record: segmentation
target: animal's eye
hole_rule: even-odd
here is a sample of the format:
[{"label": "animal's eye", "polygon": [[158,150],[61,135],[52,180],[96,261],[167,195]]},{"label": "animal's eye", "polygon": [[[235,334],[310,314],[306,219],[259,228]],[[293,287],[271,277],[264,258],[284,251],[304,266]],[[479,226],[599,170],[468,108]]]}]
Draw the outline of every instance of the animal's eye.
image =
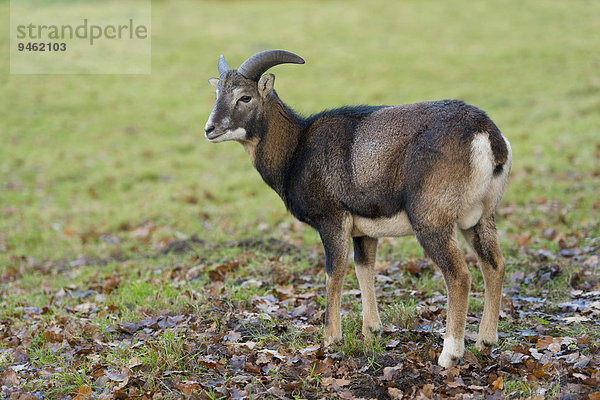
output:
[{"label": "animal's eye", "polygon": [[248,103],[252,99],[251,96],[243,96],[238,100],[244,103]]}]

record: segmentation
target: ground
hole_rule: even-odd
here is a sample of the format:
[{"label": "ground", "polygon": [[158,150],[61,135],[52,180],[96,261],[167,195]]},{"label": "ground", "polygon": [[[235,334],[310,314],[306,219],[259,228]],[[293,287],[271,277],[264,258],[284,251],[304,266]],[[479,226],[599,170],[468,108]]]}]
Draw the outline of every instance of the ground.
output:
[{"label": "ground", "polygon": [[[153,2],[152,74],[139,76],[79,75],[8,76],[8,58],[0,59],[0,255],[0,397],[17,399],[158,398],[523,398],[600,399],[600,249],[600,39],[600,6],[597,2],[509,1],[500,3],[476,2],[329,2],[209,1]],[[241,146],[234,143],[211,145],[203,138],[203,129],[215,97],[206,79],[216,75],[217,56],[224,53],[232,67],[265,48],[283,48],[299,53],[308,64],[275,67],[277,93],[299,112],[308,113],[345,104],[394,104],[458,97],[485,110],[513,144],[514,163],[507,191],[496,218],[507,265],[498,347],[488,354],[479,354],[473,346],[483,306],[482,279],[472,254],[464,250],[474,276],[467,325],[467,352],[461,365],[445,371],[435,364],[441,350],[446,303],[444,281],[413,238],[381,240],[377,265],[377,294],[385,328],[380,338],[365,343],[360,333],[360,291],[350,264],[343,297],[343,342],[323,347],[324,259],[316,232],[294,220],[255,172]],[[3,26],[8,26],[9,2],[0,2]],[[8,31],[1,30],[0,49],[8,51]]]}]

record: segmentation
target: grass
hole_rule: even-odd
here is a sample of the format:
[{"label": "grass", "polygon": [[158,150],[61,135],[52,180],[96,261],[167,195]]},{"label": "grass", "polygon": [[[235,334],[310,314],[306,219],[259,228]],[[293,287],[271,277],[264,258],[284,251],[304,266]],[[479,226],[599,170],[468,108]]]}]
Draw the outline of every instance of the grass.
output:
[{"label": "grass", "polygon": [[[152,3],[153,27],[152,75],[131,76],[107,75],[9,75],[9,58],[0,60],[0,320],[11,322],[15,331],[27,325],[25,307],[74,307],[86,301],[98,304],[99,313],[77,315],[98,326],[107,339],[118,336],[110,327],[120,322],[136,322],[160,310],[216,319],[207,302],[217,294],[227,312],[244,309],[282,283],[302,286],[302,274],[313,274],[321,255],[316,232],[292,220],[277,196],[266,187],[239,144],[210,145],[203,137],[203,127],[215,99],[206,79],[216,74],[217,55],[224,54],[233,67],[255,52],[268,48],[286,48],[306,58],[307,65],[275,67],[277,93],[292,107],[306,114],[346,104],[397,104],[456,97],[485,109],[512,143],[514,166],[497,222],[508,265],[507,276],[519,271],[534,272],[532,255],[522,252],[523,239],[532,250],[560,251],[559,240],[543,233],[547,228],[580,247],[599,246],[600,77],[597,72],[600,61],[600,2],[508,1],[500,3],[393,2],[299,1],[214,2],[185,0],[177,2],[156,1]],[[136,355],[154,370],[180,368],[201,374],[187,358],[182,332],[167,330],[144,350],[110,350],[104,355],[108,364],[121,367]],[[86,376],[50,350],[44,337],[36,337],[28,356],[34,364],[64,369],[53,376],[58,392],[73,394]],[[361,338],[359,300],[345,297],[344,342],[337,346],[344,355],[378,354],[384,350],[383,338],[366,345]],[[282,321],[261,321],[253,339],[266,346],[288,346],[297,350],[318,340],[319,332],[305,332],[291,325],[284,335],[276,329]],[[572,282],[580,271],[569,262],[563,262],[561,275],[541,285],[522,285],[521,295],[548,296],[549,310],[568,298]],[[420,259],[424,254],[414,239],[384,239],[380,243],[379,260],[383,263]],[[383,321],[407,328],[420,311],[403,292],[398,303],[381,307]],[[401,285],[429,296],[446,291],[440,274],[426,268],[420,276],[403,275]],[[203,241],[193,252],[161,254],[171,240],[188,239],[194,235]],[[240,246],[246,239],[277,238],[301,248],[280,252],[271,245]],[[506,395],[535,396],[535,390],[527,381],[506,380]],[[233,261],[240,264],[217,288],[211,270]],[[599,348],[596,326],[573,325],[561,334],[590,336]],[[532,327],[509,317],[500,322],[502,333]],[[316,279],[321,286],[295,290],[316,292],[322,308],[324,273]],[[9,2],[0,0],[0,20],[8,27]],[[123,281],[109,292],[101,289],[114,273]],[[75,317],[59,312],[43,316],[45,323]],[[481,313],[483,304],[481,297],[470,299],[470,313]],[[8,29],[0,30],[0,50],[8,54]],[[478,272],[473,275],[474,290],[481,292],[483,282]],[[102,297],[79,297],[91,286]],[[261,280],[262,287],[241,286],[248,279]],[[197,267],[200,272],[191,280],[180,276]],[[307,386],[318,386],[317,377],[308,375]],[[347,279],[346,287],[358,288],[355,279]],[[206,396],[217,398],[222,395],[210,389]],[[506,350],[521,339],[506,340]]]},{"label": "grass", "polygon": [[411,323],[418,314],[414,299],[410,299],[406,302],[402,302],[390,305],[384,312],[382,318],[382,324],[392,324],[401,329],[410,329]]}]

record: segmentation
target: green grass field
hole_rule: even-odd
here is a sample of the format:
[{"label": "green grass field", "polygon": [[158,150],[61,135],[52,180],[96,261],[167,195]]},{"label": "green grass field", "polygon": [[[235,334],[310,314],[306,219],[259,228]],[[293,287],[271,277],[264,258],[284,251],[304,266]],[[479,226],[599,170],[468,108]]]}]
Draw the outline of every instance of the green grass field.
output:
[{"label": "green grass field", "polygon": [[[440,275],[426,261],[414,238],[382,240],[378,268],[382,277],[378,293],[385,320],[395,328],[370,345],[354,339],[360,328],[360,300],[351,292],[344,296],[346,341],[328,352],[338,359],[304,351],[321,343],[320,311],[324,310],[324,267],[317,233],[295,221],[253,168],[240,144],[211,145],[202,132],[215,98],[207,79],[216,75],[217,56],[224,54],[232,67],[264,48],[283,48],[301,55],[308,63],[273,68],[279,97],[304,115],[347,104],[398,104],[457,97],[485,110],[513,144],[513,170],[497,221],[508,266],[501,344],[492,355],[477,355],[482,370],[467,362],[456,371],[464,377],[464,388],[424,375],[411,381],[426,395],[430,383],[435,396],[490,390],[512,398],[540,395],[555,399],[580,387],[582,396],[594,396],[591,386],[600,380],[598,353],[600,346],[598,314],[600,218],[600,3],[592,1],[501,2],[375,1],[155,1],[152,5],[152,75],[9,75],[9,57],[0,58],[0,377],[12,391],[54,398],[125,398],[225,398],[229,397],[274,398],[368,397],[368,390],[393,398],[394,389],[410,394],[406,381],[380,379],[385,367],[423,363],[431,371],[442,340],[437,330],[443,326],[445,289]],[[518,362],[504,367],[500,359],[545,338],[588,338],[575,344],[563,339],[561,354],[591,358],[588,365],[574,371],[559,358],[544,363],[528,352],[548,373]],[[468,330],[475,331],[482,307],[482,280],[475,268]],[[0,51],[9,54],[9,29],[0,29]],[[415,321],[433,321],[433,334],[416,335],[421,329]],[[231,369],[242,357],[263,369]],[[9,2],[1,1],[1,26],[8,26]],[[358,289],[350,268],[345,289]],[[481,372],[489,365],[503,385]],[[296,353],[308,358],[307,364],[290,362]],[[408,344],[418,350],[419,362],[409,354]],[[298,309],[307,301],[313,315]],[[230,343],[255,342],[253,349]],[[341,366],[322,365],[333,358]],[[260,364],[264,353],[274,360]],[[563,322],[570,317],[582,317],[574,323]],[[389,340],[401,341],[390,349]]]}]

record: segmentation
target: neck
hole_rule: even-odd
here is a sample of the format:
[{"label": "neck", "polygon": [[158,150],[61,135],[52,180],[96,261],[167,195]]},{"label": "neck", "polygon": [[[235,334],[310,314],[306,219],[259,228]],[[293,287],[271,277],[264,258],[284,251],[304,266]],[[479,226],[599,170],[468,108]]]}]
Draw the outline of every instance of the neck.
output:
[{"label": "neck", "polygon": [[294,153],[298,144],[302,129],[300,118],[288,107],[281,101],[274,91],[269,97],[268,102],[265,107],[266,111],[263,128],[264,132],[261,140],[244,145],[254,165],[266,183],[273,188],[286,203],[285,183]]}]

